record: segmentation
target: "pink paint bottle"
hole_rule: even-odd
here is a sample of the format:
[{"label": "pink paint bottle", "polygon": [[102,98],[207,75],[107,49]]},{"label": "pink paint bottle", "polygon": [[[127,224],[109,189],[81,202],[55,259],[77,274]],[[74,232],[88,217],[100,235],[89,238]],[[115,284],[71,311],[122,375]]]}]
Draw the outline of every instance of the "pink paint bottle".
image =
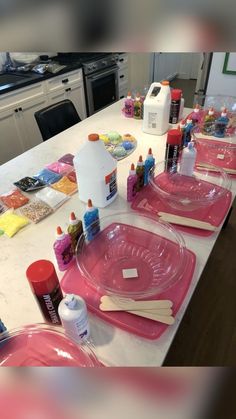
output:
[{"label": "pink paint bottle", "polygon": [[57,227],[56,240],[53,246],[55,254],[57,261],[58,267],[60,271],[64,271],[70,267],[73,261],[73,251],[71,238],[69,234],[65,234],[62,230],[60,226]]},{"label": "pink paint bottle", "polygon": [[136,188],[138,180],[138,176],[137,176],[134,164],[132,162],[131,167],[131,168],[129,172],[129,175],[127,179],[127,201],[130,202],[134,199],[134,195],[135,196],[137,191]]}]

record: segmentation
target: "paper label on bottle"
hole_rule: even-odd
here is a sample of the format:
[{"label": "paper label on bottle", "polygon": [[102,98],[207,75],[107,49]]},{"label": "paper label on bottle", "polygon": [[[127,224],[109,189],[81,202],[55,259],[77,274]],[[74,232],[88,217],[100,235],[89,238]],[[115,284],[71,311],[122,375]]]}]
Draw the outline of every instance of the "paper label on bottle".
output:
[{"label": "paper label on bottle", "polygon": [[106,199],[107,201],[111,199],[117,192],[117,169],[114,170],[109,174],[105,177],[105,181],[107,188]]},{"label": "paper label on bottle", "polygon": [[157,113],[149,112],[148,115],[148,126],[149,128],[153,128],[155,129],[157,125]]}]

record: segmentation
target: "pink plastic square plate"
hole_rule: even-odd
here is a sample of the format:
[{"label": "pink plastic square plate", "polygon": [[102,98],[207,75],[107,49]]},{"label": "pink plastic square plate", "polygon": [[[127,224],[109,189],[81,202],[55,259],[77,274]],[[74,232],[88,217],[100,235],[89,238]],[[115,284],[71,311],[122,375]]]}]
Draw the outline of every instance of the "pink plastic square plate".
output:
[{"label": "pink plastic square plate", "polygon": [[[203,207],[192,211],[179,211],[174,209],[160,200],[157,193],[153,189],[149,184],[141,190],[136,196],[134,200],[131,205],[132,209],[136,210],[142,213],[149,213],[156,214],[159,212],[167,212],[173,214],[195,219],[201,221],[208,222],[217,227],[220,226],[228,212],[231,205],[232,198],[232,194],[230,191],[223,197],[218,199],[216,203],[210,206]],[[177,225],[175,225],[176,228],[182,231],[196,235],[206,237],[211,235],[215,232],[205,230]]]},{"label": "pink plastic square plate", "polygon": [[[73,265],[64,275],[61,281],[62,290],[66,293],[74,293],[79,295],[84,298],[88,307],[89,311],[106,321],[126,331],[151,340],[158,339],[165,331],[169,326],[147,319],[123,312],[103,312],[99,310],[100,298],[103,294],[91,287],[81,275],[76,265]],[[157,296],[153,296],[152,299],[170,299],[173,303],[173,314],[176,315],[188,291],[193,275],[196,261],[196,257],[194,253],[188,250],[185,250],[185,265],[180,280],[174,285],[166,291]]]}]

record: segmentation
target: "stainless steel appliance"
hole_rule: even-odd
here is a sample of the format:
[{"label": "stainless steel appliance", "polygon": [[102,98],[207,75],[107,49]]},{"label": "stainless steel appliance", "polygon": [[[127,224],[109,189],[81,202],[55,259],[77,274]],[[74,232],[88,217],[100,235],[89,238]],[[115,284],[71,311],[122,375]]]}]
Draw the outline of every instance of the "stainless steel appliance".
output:
[{"label": "stainless steel appliance", "polygon": [[83,63],[84,76],[87,107],[88,114],[89,116],[95,113],[109,105],[118,100],[118,68],[117,63],[119,58],[119,54],[106,54],[102,57],[94,58],[90,60]]}]

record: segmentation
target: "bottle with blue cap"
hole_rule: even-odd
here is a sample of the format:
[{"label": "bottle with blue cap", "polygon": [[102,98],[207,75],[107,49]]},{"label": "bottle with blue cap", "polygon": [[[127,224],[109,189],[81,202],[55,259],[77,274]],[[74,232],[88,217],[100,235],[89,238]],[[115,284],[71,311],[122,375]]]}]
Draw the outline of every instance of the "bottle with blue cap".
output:
[{"label": "bottle with blue cap", "polygon": [[77,342],[81,343],[89,338],[90,332],[87,309],[86,304],[83,298],[77,295],[71,294],[67,294],[60,303],[58,308],[58,312],[63,326],[67,335]]}]

